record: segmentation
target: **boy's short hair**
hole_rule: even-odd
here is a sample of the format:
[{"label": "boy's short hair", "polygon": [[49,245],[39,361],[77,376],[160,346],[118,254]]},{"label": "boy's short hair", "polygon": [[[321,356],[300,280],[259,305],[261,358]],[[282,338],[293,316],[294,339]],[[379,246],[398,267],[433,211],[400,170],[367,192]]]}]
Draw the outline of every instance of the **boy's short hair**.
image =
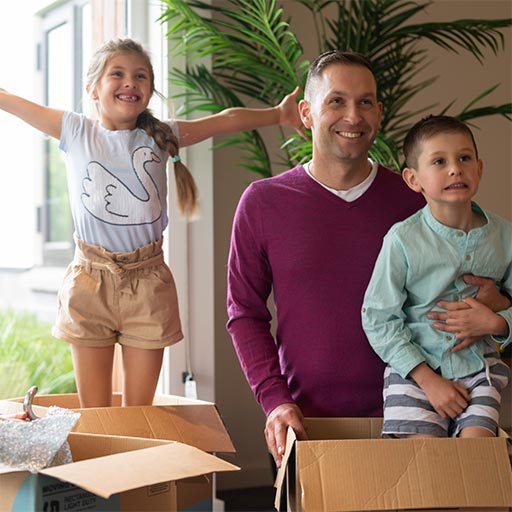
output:
[{"label": "boy's short hair", "polygon": [[372,74],[375,77],[371,61],[363,54],[358,52],[337,50],[332,50],[320,54],[310,65],[305,86],[305,98],[310,100],[311,94],[311,82],[322,75],[325,68],[333,64],[350,65],[355,66],[366,67]]},{"label": "boy's short hair", "polygon": [[455,117],[442,115],[429,115],[418,122],[411,128],[404,139],[403,150],[407,167],[416,168],[418,163],[418,155],[421,143],[425,140],[442,133],[447,133],[452,132],[464,134],[470,137],[474,147],[478,159],[478,149],[471,129],[463,122]]}]

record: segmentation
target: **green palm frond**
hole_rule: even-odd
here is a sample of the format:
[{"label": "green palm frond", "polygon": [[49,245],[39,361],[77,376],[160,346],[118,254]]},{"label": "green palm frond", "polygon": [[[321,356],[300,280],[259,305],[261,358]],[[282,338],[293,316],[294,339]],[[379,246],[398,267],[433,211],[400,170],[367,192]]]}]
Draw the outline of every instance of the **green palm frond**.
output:
[{"label": "green palm frond", "polygon": [[[362,52],[369,56],[373,63],[383,107],[381,130],[370,153],[373,158],[394,169],[399,170],[399,150],[404,136],[418,115],[440,109],[439,105],[426,105],[412,110],[409,106],[418,93],[432,85],[437,76],[417,80],[418,73],[427,71],[432,62],[419,42],[428,41],[452,53],[466,52],[474,56],[477,62],[483,63],[486,50],[496,54],[503,50],[505,45],[503,30],[512,25],[512,19],[467,19],[422,23],[413,22],[416,15],[429,8],[433,1],[389,0],[289,0],[278,5],[275,0],[229,0],[213,5],[200,0],[162,0],[165,10],[160,19],[168,28],[168,34],[175,55],[186,55],[190,65],[185,72],[172,71],[173,82],[183,88],[184,113],[195,111],[216,111],[231,106],[252,105],[253,100],[266,105],[275,105],[297,85],[304,87],[309,63],[303,56],[302,45],[290,28],[289,23],[295,13],[295,6],[307,9],[312,16],[307,28],[315,33],[319,53],[333,49],[342,49]],[[234,145],[242,150],[244,167],[263,176],[269,175],[272,165],[263,142],[258,132],[247,132],[227,141],[222,145]],[[467,104],[457,116],[466,122],[485,116],[500,115],[512,120],[511,104],[476,107],[496,89],[492,86]],[[311,156],[311,143],[295,135],[281,142],[282,153],[277,160],[282,164],[290,166],[307,161]],[[193,61],[205,57],[211,58],[211,71]],[[453,108],[453,102],[442,111]]]}]

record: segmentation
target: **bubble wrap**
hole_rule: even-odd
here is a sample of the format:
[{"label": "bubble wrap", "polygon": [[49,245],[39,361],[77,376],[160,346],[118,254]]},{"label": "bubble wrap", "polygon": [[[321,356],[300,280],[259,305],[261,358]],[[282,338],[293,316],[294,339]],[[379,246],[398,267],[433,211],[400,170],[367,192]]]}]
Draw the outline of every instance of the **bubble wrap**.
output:
[{"label": "bubble wrap", "polygon": [[19,470],[27,470],[34,473],[43,468],[71,462],[71,456],[69,446],[67,442],[67,437],[79,418],[80,414],[66,409],[50,406],[45,417],[28,422],[22,421],[0,421],[0,462]]}]

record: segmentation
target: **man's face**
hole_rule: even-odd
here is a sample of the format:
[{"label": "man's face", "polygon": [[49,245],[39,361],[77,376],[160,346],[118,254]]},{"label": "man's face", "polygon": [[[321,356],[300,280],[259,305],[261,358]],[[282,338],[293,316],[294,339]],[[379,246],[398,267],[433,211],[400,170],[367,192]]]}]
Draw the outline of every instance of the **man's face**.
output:
[{"label": "man's face", "polygon": [[382,105],[377,100],[376,84],[373,75],[366,67],[355,65],[332,64],[325,68],[321,77],[314,78],[311,83],[309,98],[301,103],[300,108],[304,125],[312,130],[314,151],[324,158],[331,156],[339,160],[362,161],[367,159],[369,150],[373,143],[380,125],[382,114]]}]

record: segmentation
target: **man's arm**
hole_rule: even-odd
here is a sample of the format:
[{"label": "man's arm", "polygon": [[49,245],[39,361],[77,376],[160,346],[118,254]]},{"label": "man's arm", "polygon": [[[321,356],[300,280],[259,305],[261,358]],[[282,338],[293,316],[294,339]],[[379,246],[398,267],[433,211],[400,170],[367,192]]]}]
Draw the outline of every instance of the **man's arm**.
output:
[{"label": "man's arm", "polygon": [[266,304],[272,288],[272,270],[265,253],[265,243],[261,217],[261,206],[253,186],[250,186],[243,195],[238,206],[233,225],[228,266],[228,296],[227,300],[228,318],[227,328],[231,336],[244,373],[253,392],[268,418],[265,430],[266,439],[270,451],[279,466],[284,449],[287,427],[292,426],[299,437],[305,436],[300,409],[294,403],[288,388],[286,379],[281,371],[276,343],[270,328],[271,315]]}]

